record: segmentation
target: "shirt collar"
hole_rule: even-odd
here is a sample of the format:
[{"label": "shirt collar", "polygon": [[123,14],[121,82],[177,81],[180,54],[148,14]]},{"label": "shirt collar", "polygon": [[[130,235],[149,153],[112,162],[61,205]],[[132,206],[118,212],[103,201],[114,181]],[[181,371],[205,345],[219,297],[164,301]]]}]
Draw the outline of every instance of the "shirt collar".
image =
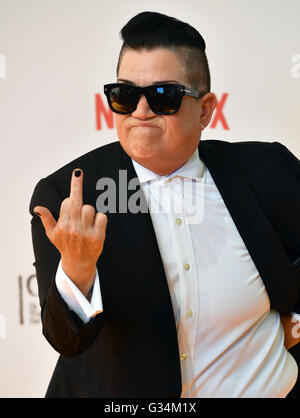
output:
[{"label": "shirt collar", "polygon": [[175,177],[175,176],[180,177],[193,178],[191,179],[203,178],[205,170],[205,164],[200,160],[198,150],[197,148],[188,161],[182,166],[169,175],[162,176],[152,171],[141,165],[136,161],[132,159],[133,165],[138,177],[141,184],[150,181],[160,179],[169,179]]}]

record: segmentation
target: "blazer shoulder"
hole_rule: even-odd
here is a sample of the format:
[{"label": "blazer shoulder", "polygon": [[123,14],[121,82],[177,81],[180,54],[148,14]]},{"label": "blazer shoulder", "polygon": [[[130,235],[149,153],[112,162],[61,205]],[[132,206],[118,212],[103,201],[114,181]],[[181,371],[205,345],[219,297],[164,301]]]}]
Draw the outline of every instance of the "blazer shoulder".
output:
[{"label": "blazer shoulder", "polygon": [[203,141],[202,149],[199,146],[199,153],[205,161],[222,166],[224,160],[229,164],[235,167],[238,173],[242,174],[247,180],[256,190],[261,189],[265,194],[267,190],[279,184],[286,185],[294,184],[298,189],[300,182],[300,163],[298,158],[284,145],[280,142],[276,141],[271,142],[263,141],[250,141],[232,142],[216,140]]},{"label": "blazer shoulder", "polygon": [[61,167],[54,171],[44,178],[51,181],[55,181],[59,178],[71,172],[76,168],[85,169],[91,169],[95,164],[100,170],[105,167],[109,165],[111,160],[125,153],[120,144],[119,141],[115,141],[92,150],[78,157]]},{"label": "blazer shoulder", "polygon": [[83,155],[82,155],[56,170],[38,181],[34,189],[30,204],[30,211],[32,214],[34,205],[44,205],[48,204],[49,199],[54,200],[51,196],[55,196],[55,200],[58,201],[62,200],[68,195],[71,177],[73,170],[79,168],[83,170],[84,174],[84,183],[87,184],[93,179],[106,176],[112,166],[118,165],[119,161],[123,159],[125,153],[118,140],[92,150]]},{"label": "blazer shoulder", "polygon": [[72,171],[76,168],[80,168],[83,170],[86,168],[90,168],[96,163],[99,167],[103,167],[103,164],[107,166],[107,160],[114,155],[124,153],[120,144],[119,141],[115,141],[92,150],[76,158],[65,165],[59,168],[45,178],[49,179],[54,180],[58,177]]},{"label": "blazer shoulder", "polygon": [[265,150],[276,149],[280,146],[284,147],[284,145],[279,142],[275,141],[269,142],[271,141],[256,141],[252,140],[231,142],[231,141],[212,139],[209,139],[201,141],[205,147],[221,149],[228,150],[234,150],[241,151],[257,150],[259,151],[265,149]]},{"label": "blazer shoulder", "polygon": [[267,158],[270,161],[284,160],[288,158],[290,159],[293,157],[295,161],[297,158],[289,151],[287,147],[280,142],[276,141],[242,141],[231,142],[223,140],[204,140],[200,146],[204,152],[224,152],[234,161],[239,165],[242,164],[255,161],[256,166],[260,161],[263,165]]}]

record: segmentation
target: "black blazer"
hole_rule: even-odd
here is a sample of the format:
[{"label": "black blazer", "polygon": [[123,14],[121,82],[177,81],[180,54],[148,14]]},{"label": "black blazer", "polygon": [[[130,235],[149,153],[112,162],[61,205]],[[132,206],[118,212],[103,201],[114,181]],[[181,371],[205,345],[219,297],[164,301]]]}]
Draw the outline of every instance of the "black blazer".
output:
[{"label": "black blazer", "polygon": [[[38,205],[47,206],[57,219],[62,200],[68,196],[71,176],[73,168],[81,168],[84,172],[83,203],[95,206],[100,192],[95,189],[98,178],[112,177],[118,185],[119,170],[127,170],[129,181],[136,176],[131,160],[117,141],[90,152],[66,165],[38,183],[31,198],[32,233],[36,270],[42,314],[43,334],[60,356],[46,395],[52,397],[181,397],[181,378],[176,326],[167,282],[153,227],[149,213],[107,213],[108,222],[104,249],[97,263],[104,311],[85,325],[67,306],[57,291],[54,280],[60,257],[58,251],[49,241],[39,218],[33,212],[33,208]],[[300,312],[300,268],[295,261],[300,257],[300,168],[298,159],[279,143],[253,142],[233,143],[215,140],[200,141],[199,156],[208,168],[259,272],[266,288],[272,308],[284,314],[294,310]],[[134,191],[128,191],[128,198]]]}]

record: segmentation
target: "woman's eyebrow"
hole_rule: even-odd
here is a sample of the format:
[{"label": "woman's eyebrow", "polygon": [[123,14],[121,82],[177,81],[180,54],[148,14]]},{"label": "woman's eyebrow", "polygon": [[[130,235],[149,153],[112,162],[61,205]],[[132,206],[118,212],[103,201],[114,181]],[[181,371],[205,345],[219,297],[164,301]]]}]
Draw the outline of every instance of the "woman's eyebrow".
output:
[{"label": "woman's eyebrow", "polygon": [[118,77],[117,82],[121,82],[125,84],[135,85],[134,84],[134,83],[128,80],[123,79],[119,79]]},{"label": "woman's eyebrow", "polygon": [[[174,80],[159,80],[161,81],[156,81],[152,83],[152,85],[161,84],[165,84],[170,83],[181,84],[178,81]],[[125,84],[135,85],[135,83],[131,81],[124,79],[117,79],[118,82],[121,82]]]}]

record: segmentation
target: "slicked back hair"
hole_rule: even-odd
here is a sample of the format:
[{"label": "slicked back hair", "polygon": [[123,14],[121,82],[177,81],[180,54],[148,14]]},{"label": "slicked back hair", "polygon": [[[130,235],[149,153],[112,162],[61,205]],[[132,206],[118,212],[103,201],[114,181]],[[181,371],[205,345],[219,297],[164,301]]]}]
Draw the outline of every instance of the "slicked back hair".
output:
[{"label": "slicked back hair", "polygon": [[197,30],[190,25],[175,18],[162,14],[154,12],[142,12],[131,19],[122,29],[120,33],[123,41],[119,57],[117,68],[117,76],[123,54],[127,49],[140,50],[150,50],[158,48],[164,48],[178,54],[183,61],[185,66],[186,79],[190,83],[189,87],[195,88],[206,94],[210,92],[211,86],[209,67],[205,50],[206,46],[204,39]]}]

